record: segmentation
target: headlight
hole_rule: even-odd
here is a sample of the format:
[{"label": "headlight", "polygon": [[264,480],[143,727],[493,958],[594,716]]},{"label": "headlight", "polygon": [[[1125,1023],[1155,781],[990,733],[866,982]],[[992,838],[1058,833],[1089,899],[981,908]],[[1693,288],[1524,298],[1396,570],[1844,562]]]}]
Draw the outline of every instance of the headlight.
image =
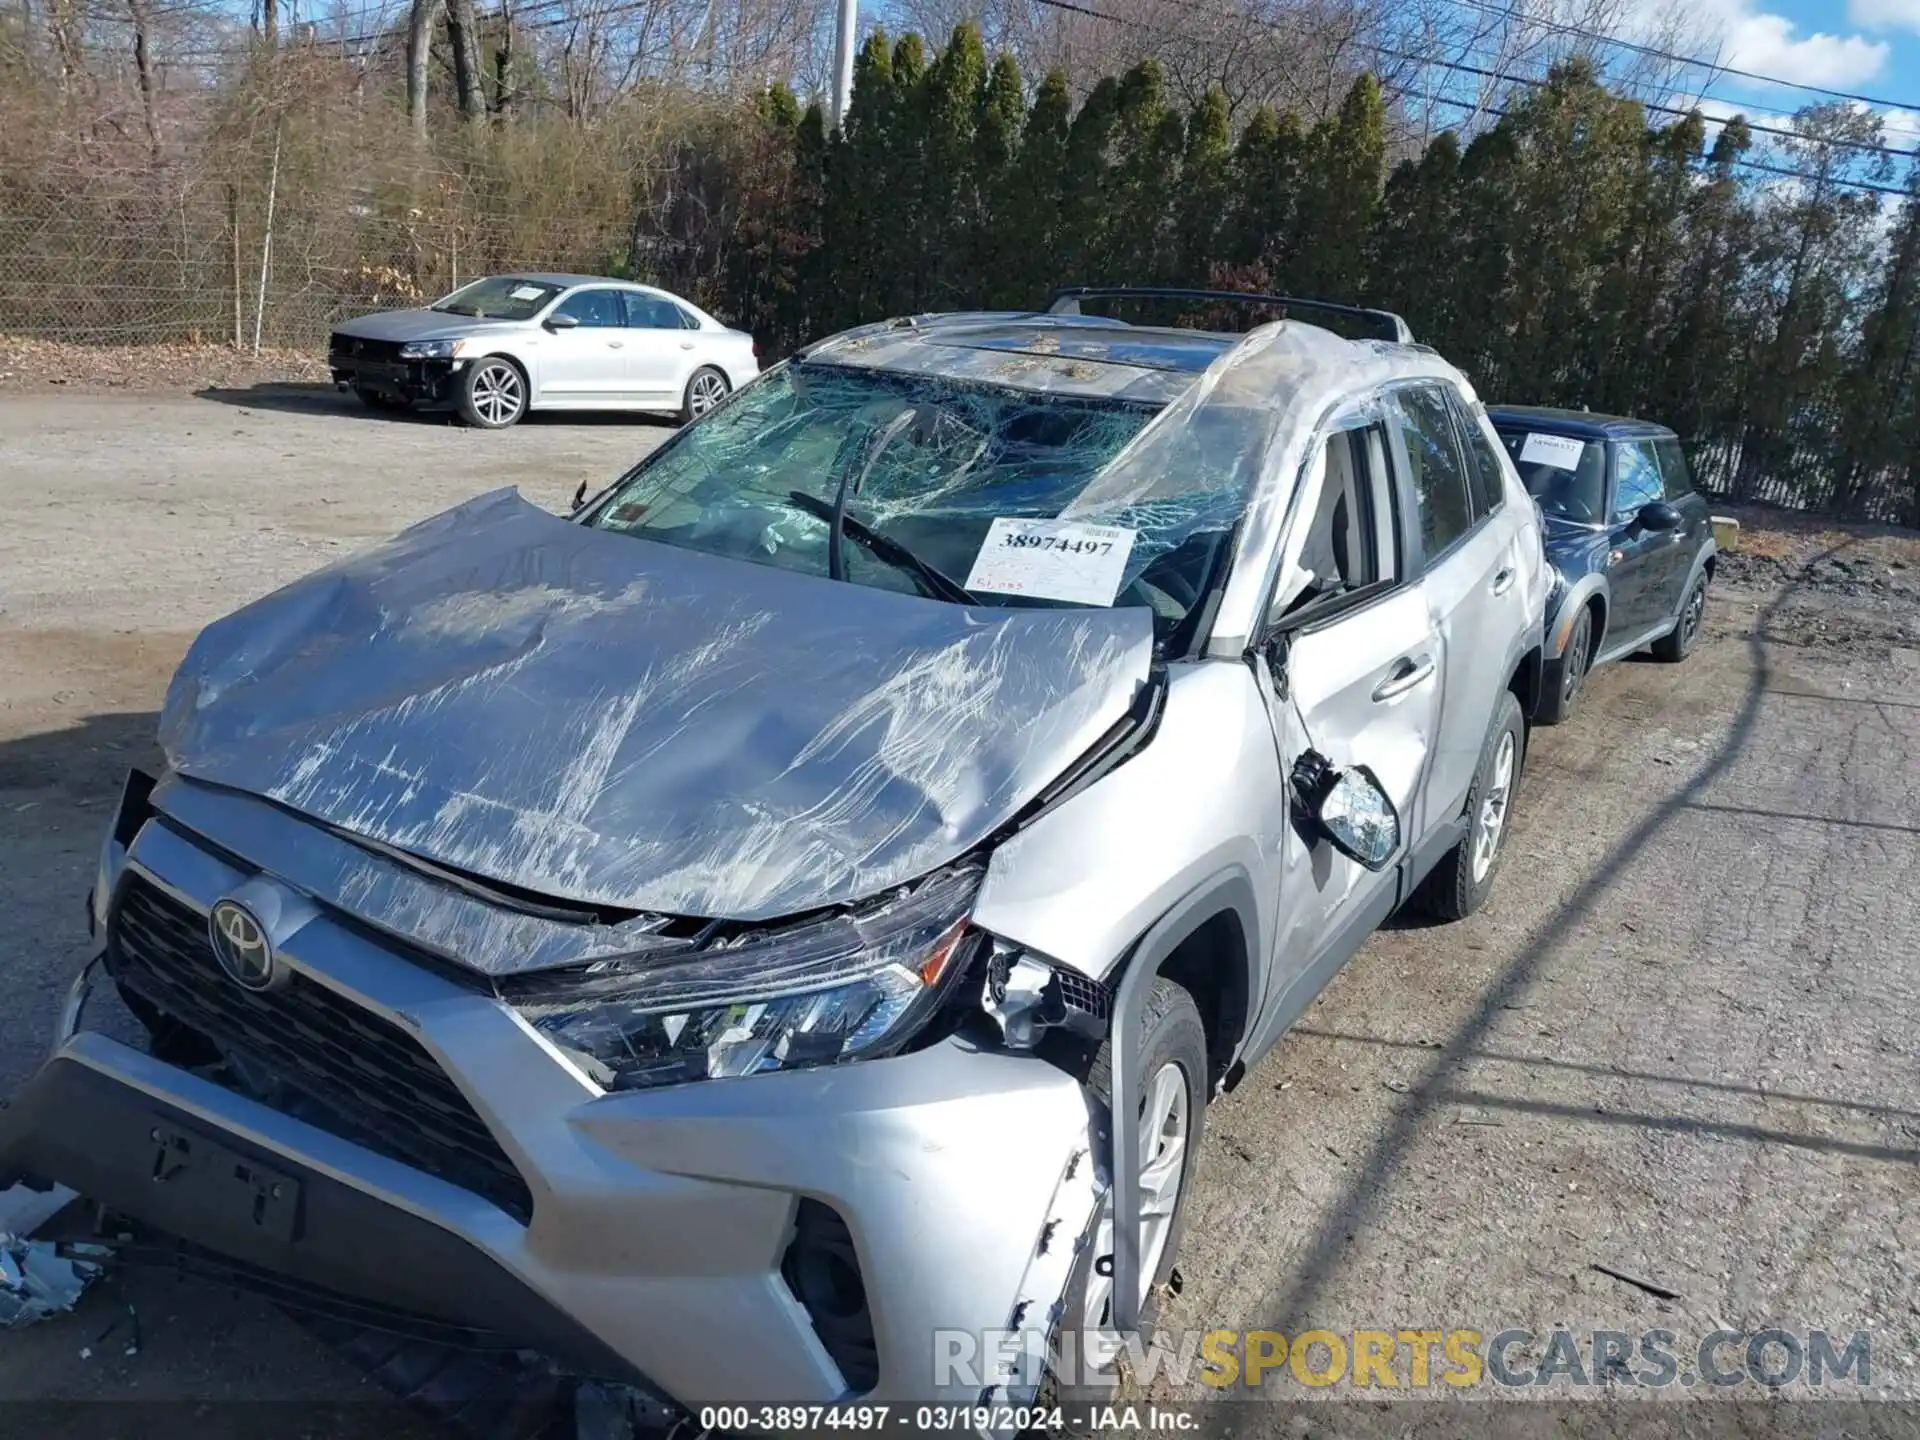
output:
[{"label": "headlight", "polygon": [[510,998],[527,1021],[608,1089],[632,1089],[704,1079],[831,1064],[888,1053],[908,1039],[932,1013],[972,952],[966,920],[983,872],[971,868],[943,873],[861,912],[749,936],[723,948],[699,951],[687,959],[655,958],[623,971],[628,962],[603,962],[561,984],[537,979]]},{"label": "headlight", "polygon": [[462,342],[455,340],[421,340],[402,344],[399,352],[401,359],[449,359],[458,355]]}]

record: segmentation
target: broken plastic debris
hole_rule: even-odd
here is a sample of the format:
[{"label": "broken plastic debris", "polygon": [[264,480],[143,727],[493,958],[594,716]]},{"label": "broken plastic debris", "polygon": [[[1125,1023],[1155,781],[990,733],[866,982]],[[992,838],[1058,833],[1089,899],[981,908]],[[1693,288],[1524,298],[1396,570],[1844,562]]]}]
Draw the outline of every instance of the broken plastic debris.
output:
[{"label": "broken plastic debris", "polygon": [[38,1192],[18,1185],[0,1192],[0,1328],[19,1328],[70,1310],[101,1267],[93,1262],[62,1257],[52,1242],[30,1240],[26,1237],[75,1197],[73,1192],[60,1187]]}]

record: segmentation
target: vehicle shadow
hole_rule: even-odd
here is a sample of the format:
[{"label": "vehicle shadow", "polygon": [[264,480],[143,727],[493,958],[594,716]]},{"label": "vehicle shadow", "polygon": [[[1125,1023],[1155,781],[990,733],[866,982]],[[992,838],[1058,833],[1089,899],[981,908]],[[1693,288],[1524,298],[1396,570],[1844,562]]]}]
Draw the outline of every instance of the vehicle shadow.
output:
[{"label": "vehicle shadow", "polygon": [[[1764,637],[1767,623],[1808,582],[1796,579],[1763,605],[1747,640],[1753,667],[1724,741],[1680,789],[1665,798],[1611,849],[1571,896],[1542,920],[1508,966],[1485,988],[1474,1011],[1436,1051],[1423,1073],[1408,1079],[1409,1103],[1397,1109],[1385,1130],[1356,1161],[1337,1198],[1323,1207],[1324,1219],[1302,1247],[1303,1260],[1293,1272],[1270,1289],[1245,1320],[1246,1328],[1271,1328],[1291,1335],[1310,1316],[1341,1265],[1352,1237],[1377,1215],[1400,1161],[1435,1107],[1458,1100],[1464,1089],[1452,1078],[1488,1046],[1489,1038],[1507,1005],[1517,1002],[1560,952],[1565,939],[1590,921],[1604,903],[1608,889],[1636,854],[1678,816],[1702,804],[1710,787],[1727,773],[1759,722],[1762,704],[1776,676]],[[1618,1116],[1618,1123],[1640,1123],[1663,1129],[1682,1125],[1681,1116]],[[1521,1108],[1534,1102],[1482,1097],[1476,1103]],[[1857,1154],[1857,1148],[1842,1143],[1829,1147],[1809,1137],[1807,1145]],[[1225,1417],[1201,1428],[1206,1435],[1226,1434]],[[1849,538],[1815,558],[1824,560],[1856,543]],[[1755,1134],[1741,1138],[1780,1140],[1784,1136]],[[1884,1156],[1874,1158],[1906,1158],[1906,1152]]]},{"label": "vehicle shadow", "polygon": [[[329,383],[263,382],[244,387],[208,386],[194,392],[195,398],[243,409],[309,415],[336,415],[375,423],[456,426],[461,423],[453,412],[374,408]],[[640,427],[668,430],[678,428],[679,421],[671,416],[629,411],[558,411],[538,410],[527,413],[517,426]]]}]

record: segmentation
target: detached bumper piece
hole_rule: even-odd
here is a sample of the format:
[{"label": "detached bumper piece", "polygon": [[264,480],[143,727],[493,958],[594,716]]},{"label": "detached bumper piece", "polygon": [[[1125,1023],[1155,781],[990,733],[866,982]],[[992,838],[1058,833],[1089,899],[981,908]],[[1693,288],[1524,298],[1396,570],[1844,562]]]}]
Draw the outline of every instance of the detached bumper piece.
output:
[{"label": "detached bumper piece", "polygon": [[334,383],[410,404],[446,404],[454,401],[454,361],[401,359],[399,342],[362,339],[335,333],[330,339],[329,366]]},{"label": "detached bumper piece", "polygon": [[258,1151],[234,1135],[214,1132],[183,1111],[74,1059],[56,1056],[0,1110],[0,1166],[43,1180],[55,1177],[110,1208],[184,1243],[174,1256],[179,1265],[347,1323],[377,1321],[384,1329],[466,1349],[499,1350],[510,1333],[514,1344],[539,1350],[573,1373],[653,1390],[649,1383],[594,1336],[457,1235],[295,1161]]}]

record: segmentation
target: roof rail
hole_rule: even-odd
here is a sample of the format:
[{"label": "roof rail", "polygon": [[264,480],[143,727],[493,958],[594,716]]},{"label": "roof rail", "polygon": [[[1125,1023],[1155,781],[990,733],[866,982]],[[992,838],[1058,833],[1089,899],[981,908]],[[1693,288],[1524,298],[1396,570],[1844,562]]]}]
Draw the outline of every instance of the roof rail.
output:
[{"label": "roof rail", "polygon": [[1360,319],[1373,329],[1375,338],[1402,344],[1413,344],[1412,332],[1403,318],[1391,312],[1305,298],[1243,292],[1144,286],[1072,286],[1056,289],[1050,294],[1047,314],[1080,315],[1082,300],[1097,298],[1135,298],[1203,301],[1272,306],[1281,310],[1313,311]]}]

